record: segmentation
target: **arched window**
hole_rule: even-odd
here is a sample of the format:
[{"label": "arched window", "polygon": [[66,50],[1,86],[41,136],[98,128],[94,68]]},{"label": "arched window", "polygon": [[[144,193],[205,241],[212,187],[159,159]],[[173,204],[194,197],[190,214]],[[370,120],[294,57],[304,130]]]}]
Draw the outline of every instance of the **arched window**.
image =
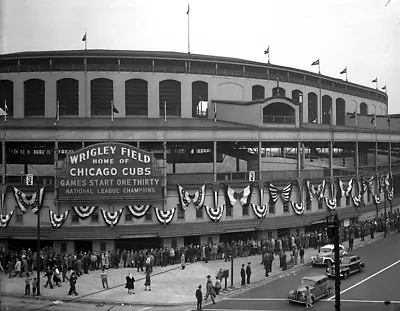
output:
[{"label": "arched window", "polygon": [[144,116],[148,116],[148,82],[144,80],[140,79],[131,79],[126,81],[125,82],[125,95],[126,115]]},{"label": "arched window", "polygon": [[368,115],[368,107],[366,103],[365,102],[361,102],[363,103],[360,103],[360,115]]},{"label": "arched window", "polygon": [[280,87],[276,87],[272,89],[272,96],[281,96],[285,97],[286,96],[286,92],[285,89],[284,89]]},{"label": "arched window", "polygon": [[113,97],[113,81],[109,79],[103,78],[99,78],[97,79],[91,80],[91,116],[110,116],[111,112]]},{"label": "arched window", "polygon": [[293,90],[292,93],[292,100],[297,103],[300,104],[304,103],[303,102],[303,93],[299,90]]},{"label": "arched window", "polygon": [[37,116],[45,116],[45,82],[40,79],[31,79],[24,82],[24,113],[26,117]]},{"label": "arched window", "polygon": [[159,83],[159,105],[160,117],[164,117],[164,104],[166,107],[166,116],[181,116],[181,82],[174,80],[164,80]]},{"label": "arched window", "polygon": [[203,81],[196,81],[192,83],[192,117],[197,117],[206,118],[208,115],[208,83],[207,83]]},{"label": "arched window", "polygon": [[289,105],[284,103],[278,102],[267,105],[263,109],[263,123],[270,123],[291,124],[295,124],[295,109]]},{"label": "arched window", "polygon": [[322,124],[331,124],[332,106],[332,99],[330,96],[326,95],[325,94],[322,98]]},{"label": "arched window", "polygon": [[265,88],[263,86],[259,85],[256,85],[252,86],[252,100],[262,99],[265,98]]},{"label": "arched window", "polygon": [[308,94],[308,122],[311,123],[317,123],[318,121],[318,98],[316,94],[312,92],[311,92],[309,93]]},{"label": "arched window", "polygon": [[65,78],[57,81],[56,90],[57,94],[57,98],[59,106],[59,116],[75,116],[79,115],[79,84],[78,80],[70,78]]},{"label": "arched window", "polygon": [[345,110],[346,105],[344,99],[340,98],[337,98],[336,101],[336,125],[345,125],[345,114],[346,108]]},{"label": "arched window", "polygon": [[[13,82],[8,80],[0,80],[0,108],[4,110],[3,111],[7,113],[7,118],[12,118],[13,116],[13,87]],[[7,110],[6,108],[7,105]]]}]

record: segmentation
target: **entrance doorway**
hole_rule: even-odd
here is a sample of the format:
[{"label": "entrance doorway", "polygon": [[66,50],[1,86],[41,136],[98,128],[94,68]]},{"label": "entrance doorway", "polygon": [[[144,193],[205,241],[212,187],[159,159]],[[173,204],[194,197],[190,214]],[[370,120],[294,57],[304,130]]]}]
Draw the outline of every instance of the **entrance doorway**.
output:
[{"label": "entrance doorway", "polygon": [[93,248],[93,245],[91,240],[78,240],[80,241],[75,241],[75,245],[74,246],[75,252],[79,253],[80,252],[92,252]]},{"label": "entrance doorway", "polygon": [[200,236],[185,236],[184,239],[184,244],[185,246],[190,245],[200,245]]},{"label": "entrance doorway", "polygon": [[121,251],[125,249],[126,250],[135,250],[150,249],[161,248],[162,246],[162,239],[157,237],[152,237],[150,238],[136,238],[122,239],[116,240],[115,248],[120,250]]}]

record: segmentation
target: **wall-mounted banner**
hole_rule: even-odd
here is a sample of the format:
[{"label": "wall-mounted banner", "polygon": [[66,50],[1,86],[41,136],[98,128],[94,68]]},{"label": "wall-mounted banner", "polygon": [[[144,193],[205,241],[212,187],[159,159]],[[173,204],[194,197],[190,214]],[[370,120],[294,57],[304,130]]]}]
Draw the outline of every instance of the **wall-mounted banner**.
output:
[{"label": "wall-mounted banner", "polygon": [[65,159],[61,168],[57,171],[58,197],[59,201],[70,201],[89,202],[122,200],[137,203],[141,203],[162,200],[162,176],[155,159],[152,153],[137,148],[126,144],[116,143],[101,143],[92,145],[68,154]]}]

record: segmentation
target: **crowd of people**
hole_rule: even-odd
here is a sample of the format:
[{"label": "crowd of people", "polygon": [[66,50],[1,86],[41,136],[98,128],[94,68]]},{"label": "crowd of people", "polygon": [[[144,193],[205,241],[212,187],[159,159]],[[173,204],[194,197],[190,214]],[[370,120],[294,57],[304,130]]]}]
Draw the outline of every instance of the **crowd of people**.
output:
[{"label": "crowd of people", "polygon": [[[311,248],[317,249],[330,242],[325,228],[317,230],[303,233],[301,232],[260,239],[250,239],[216,243],[210,243],[203,245],[186,245],[180,248],[173,248],[169,247],[137,250],[114,250],[98,252],[78,252],[73,254],[59,253],[48,247],[43,248],[39,253],[39,269],[45,272],[46,281],[45,286],[51,289],[55,286],[60,286],[64,282],[70,282],[70,294],[76,294],[76,282],[78,278],[93,271],[102,270],[101,277],[101,282],[104,288],[108,288],[106,269],[125,267],[144,271],[148,280],[146,287],[150,292],[150,276],[154,267],[181,264],[183,270],[186,263],[191,263],[202,260],[206,263],[215,260],[222,260],[227,261],[232,258],[256,255],[261,255],[261,263],[264,267],[266,277],[272,270],[272,263],[277,255],[280,261],[280,266],[284,269],[288,261],[295,264],[304,262],[304,249]],[[37,280],[31,276],[37,269],[37,253],[28,248],[18,251],[7,251],[0,245],[0,271],[7,273],[9,278],[18,277],[25,277],[26,294],[36,293]],[[349,248],[352,248],[353,241],[357,238],[363,239],[367,234],[373,238],[375,232],[379,231],[389,235],[391,231],[396,230],[400,232],[400,213],[396,212],[388,215],[356,222],[349,225],[340,227],[340,242],[349,241]],[[218,284],[213,284],[214,291],[219,291],[222,278],[218,277]]]}]

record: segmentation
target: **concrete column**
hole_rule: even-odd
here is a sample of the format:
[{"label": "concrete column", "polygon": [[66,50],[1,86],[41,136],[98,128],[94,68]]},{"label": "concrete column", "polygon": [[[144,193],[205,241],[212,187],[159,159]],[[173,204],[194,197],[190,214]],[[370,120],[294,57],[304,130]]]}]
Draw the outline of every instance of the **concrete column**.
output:
[{"label": "concrete column", "polygon": [[14,101],[13,111],[15,119],[20,118],[24,118],[24,84],[23,80],[21,76],[17,76],[19,77],[14,81],[13,95]]},{"label": "concrete column", "polygon": [[262,144],[261,140],[259,140],[258,145],[258,164],[259,176],[259,180],[262,180]]},{"label": "concrete column", "polygon": [[213,144],[213,176],[214,182],[217,182],[217,143],[214,139]]},{"label": "concrete column", "polygon": [[160,118],[159,99],[159,81],[157,80],[152,80],[148,82],[148,117],[151,118]]},{"label": "concrete column", "polygon": [[114,114],[114,118],[124,118],[126,115],[125,106],[125,78],[119,75],[115,75],[113,78],[113,99],[115,108],[120,112]]},{"label": "concrete column", "polygon": [[181,81],[181,117],[184,118],[192,118],[192,92],[191,81],[189,81],[185,79],[186,80]]},{"label": "concrete column", "polygon": [[57,105],[56,84],[56,80],[51,77],[49,77],[49,78],[45,80],[45,118],[56,118]]},{"label": "concrete column", "polygon": [[329,165],[330,173],[330,177],[333,177],[333,142],[332,139],[329,143]]}]

